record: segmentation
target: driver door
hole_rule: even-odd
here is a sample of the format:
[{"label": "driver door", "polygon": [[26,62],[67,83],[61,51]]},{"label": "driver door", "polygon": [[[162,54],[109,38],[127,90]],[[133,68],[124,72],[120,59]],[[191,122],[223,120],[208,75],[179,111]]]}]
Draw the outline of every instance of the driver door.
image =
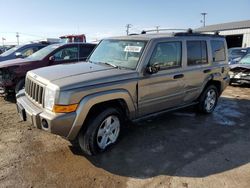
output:
[{"label": "driver door", "polygon": [[182,41],[168,41],[166,42],[161,42],[156,44],[148,65],[148,66],[152,66],[157,65],[161,69],[156,73],[152,74],[146,73],[139,81],[138,100],[139,116],[141,116],[160,111],[169,108],[175,107],[181,104],[183,100],[184,94],[184,80],[183,82],[184,74],[182,71]]}]

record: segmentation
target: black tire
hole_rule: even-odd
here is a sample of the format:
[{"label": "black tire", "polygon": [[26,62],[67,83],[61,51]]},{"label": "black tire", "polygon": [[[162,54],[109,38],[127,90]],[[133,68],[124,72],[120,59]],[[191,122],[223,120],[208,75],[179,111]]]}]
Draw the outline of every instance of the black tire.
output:
[{"label": "black tire", "polygon": [[25,79],[21,79],[17,84],[15,88],[15,93],[17,94],[20,90],[24,89],[25,83]]},{"label": "black tire", "polygon": [[[209,85],[211,86],[206,87],[202,93],[199,99],[198,110],[203,113],[205,114],[209,114],[213,112],[217,104],[219,95],[218,92],[217,88],[213,85]],[[215,101],[214,102],[212,106],[210,102],[211,108],[208,108],[206,100],[207,100],[209,91],[211,94],[211,92],[214,93],[215,97],[214,98]]]},{"label": "black tire", "polygon": [[[92,116],[91,117],[85,126],[87,126],[86,129],[81,131],[78,136],[78,142],[81,149],[85,154],[90,155],[95,155],[99,153],[103,152],[112,145],[116,143],[118,141],[122,131],[123,123],[123,118],[122,114],[119,110],[110,107],[103,111]],[[107,118],[112,116],[119,120],[119,132],[116,140],[104,148],[101,148],[98,144],[98,139],[100,136],[98,137],[98,132],[100,128],[104,126],[104,122]]]}]

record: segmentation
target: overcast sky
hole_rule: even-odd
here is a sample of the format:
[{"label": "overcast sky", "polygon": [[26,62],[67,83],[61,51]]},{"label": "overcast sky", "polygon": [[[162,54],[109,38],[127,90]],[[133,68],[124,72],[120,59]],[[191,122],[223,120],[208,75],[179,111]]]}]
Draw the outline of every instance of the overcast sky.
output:
[{"label": "overcast sky", "polygon": [[250,20],[250,0],[176,0],[172,1],[164,0],[105,0],[32,0],[0,0],[0,42],[2,42],[2,37],[6,38],[6,42],[16,42],[16,32],[20,32],[20,41],[25,42],[36,39],[56,37],[67,34],[73,34],[82,33],[86,34],[88,42],[89,41],[109,36],[125,34],[125,25],[129,23],[132,24],[131,32],[137,33],[144,29],[153,28],[158,25],[162,28],[197,28],[203,24],[199,21],[202,19],[201,12],[207,12],[207,25],[233,21]]}]

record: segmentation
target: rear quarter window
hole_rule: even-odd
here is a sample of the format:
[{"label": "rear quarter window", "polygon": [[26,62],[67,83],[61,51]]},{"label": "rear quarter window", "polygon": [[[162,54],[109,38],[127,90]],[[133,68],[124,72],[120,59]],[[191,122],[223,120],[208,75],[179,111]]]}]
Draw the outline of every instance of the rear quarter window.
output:
[{"label": "rear quarter window", "polygon": [[226,60],[225,46],[224,41],[218,40],[211,40],[211,44],[212,52],[213,62],[224,61]]}]

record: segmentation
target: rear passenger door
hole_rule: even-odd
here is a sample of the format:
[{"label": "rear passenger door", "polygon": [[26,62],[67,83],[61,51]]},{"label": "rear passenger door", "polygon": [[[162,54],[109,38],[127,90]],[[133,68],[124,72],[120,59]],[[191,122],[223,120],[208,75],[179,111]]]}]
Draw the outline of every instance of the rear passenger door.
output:
[{"label": "rear passenger door", "polygon": [[159,72],[152,74],[145,73],[145,75],[139,80],[138,85],[138,99],[139,115],[141,116],[163,110],[169,108],[177,106],[181,104],[184,92],[183,82],[182,63],[182,41],[167,41],[155,44],[154,50],[149,61],[148,66],[157,64],[160,68]]},{"label": "rear passenger door", "polygon": [[184,80],[185,84],[185,88],[184,103],[188,103],[196,99],[199,95],[205,79],[207,76],[211,71],[209,67],[210,67],[210,65],[208,55],[208,41],[206,40],[187,40],[186,43],[186,55],[185,76]]}]

